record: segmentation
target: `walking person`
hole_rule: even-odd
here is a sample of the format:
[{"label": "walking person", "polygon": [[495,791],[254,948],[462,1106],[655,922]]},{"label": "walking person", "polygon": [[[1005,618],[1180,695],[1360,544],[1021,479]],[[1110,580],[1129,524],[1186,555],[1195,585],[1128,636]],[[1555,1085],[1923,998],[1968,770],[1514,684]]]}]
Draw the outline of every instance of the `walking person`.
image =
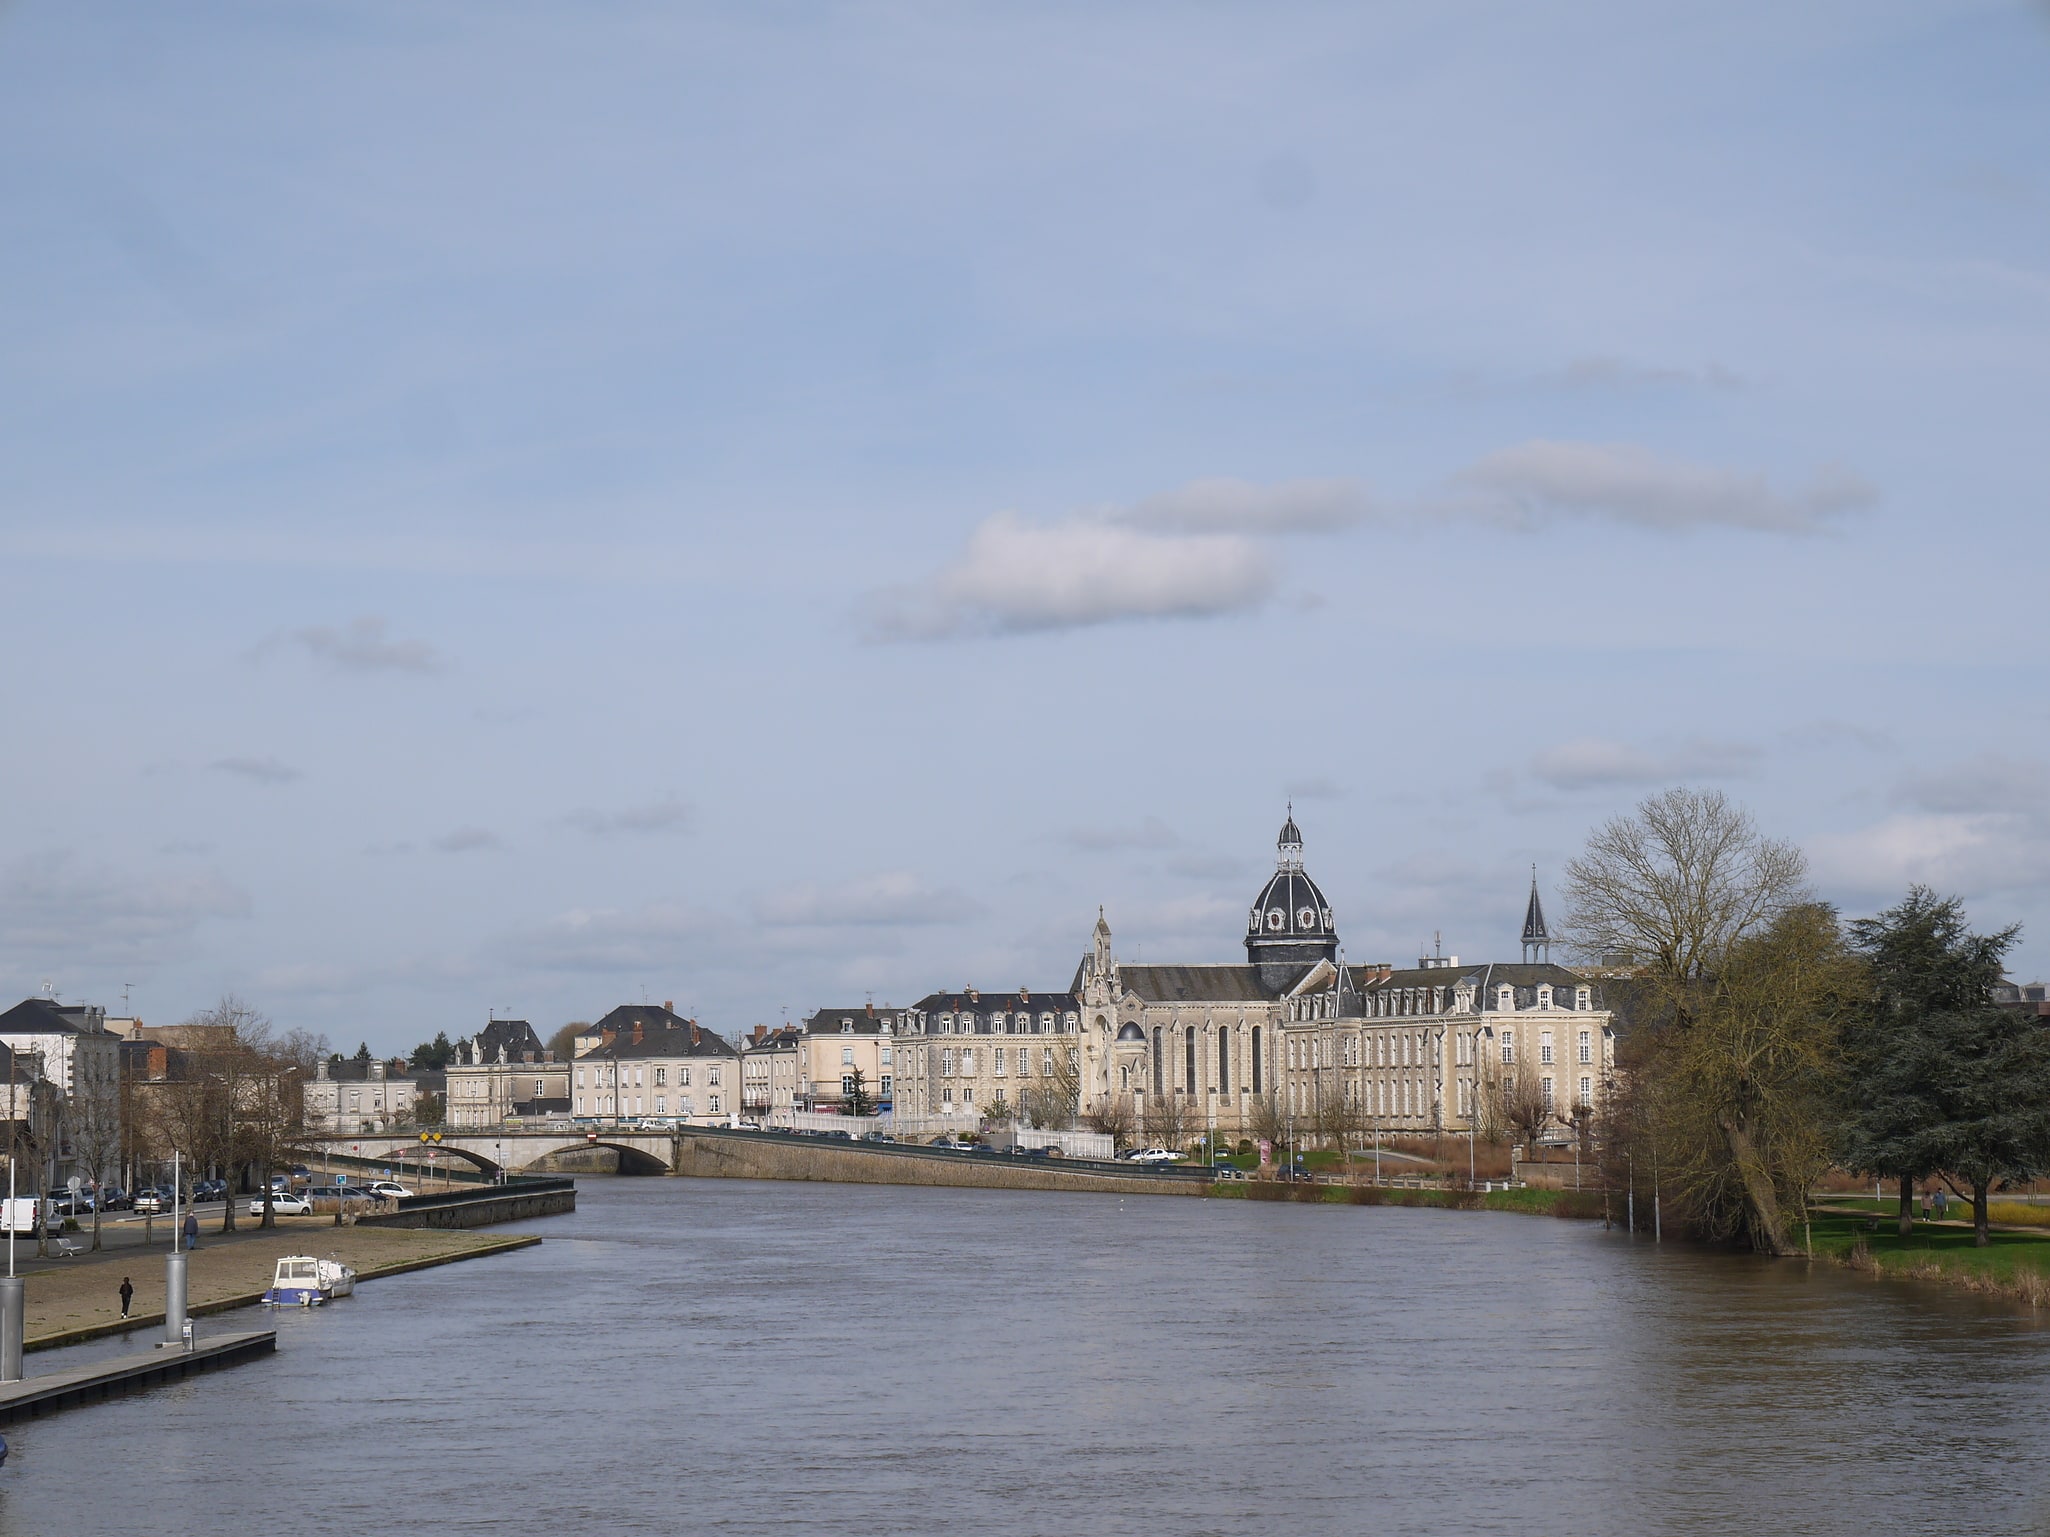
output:
[{"label": "walking person", "polygon": [[124,1276],[119,1288],[119,1293],[121,1308],[121,1318],[125,1320],[129,1318],[134,1290],[131,1279]]},{"label": "walking person", "polygon": [[185,1248],[189,1250],[196,1250],[199,1231],[197,1215],[188,1210],[183,1223],[183,1236]]},{"label": "walking person", "polygon": [[1948,1203],[1947,1192],[1941,1187],[1937,1188],[1934,1198],[1935,1216],[1938,1221],[1944,1220],[1946,1216]]}]

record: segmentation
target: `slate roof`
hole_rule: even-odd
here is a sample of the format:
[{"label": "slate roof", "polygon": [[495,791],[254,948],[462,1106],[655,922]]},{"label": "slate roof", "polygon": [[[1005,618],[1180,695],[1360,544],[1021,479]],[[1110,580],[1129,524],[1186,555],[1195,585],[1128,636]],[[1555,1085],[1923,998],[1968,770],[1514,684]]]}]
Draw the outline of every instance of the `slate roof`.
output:
[{"label": "slate roof", "polygon": [[[812,1035],[877,1034],[902,1027],[906,1010],[894,1008],[878,1008],[871,1014],[865,1005],[848,1008],[822,1008],[803,1023],[805,1032]],[[851,1029],[843,1028],[843,1021],[851,1021]]]},{"label": "slate roof", "polygon": [[472,1066],[496,1063],[502,1046],[510,1064],[522,1065],[523,1054],[532,1052],[535,1064],[539,1064],[544,1047],[530,1023],[524,1020],[493,1020],[473,1037],[456,1042],[455,1065]]},{"label": "slate roof", "polygon": [[[674,1029],[644,1029],[641,1040],[634,1041],[631,1027],[608,1044],[595,1046],[579,1055],[577,1061],[596,1060],[612,1061],[686,1057],[694,1058],[738,1059],[740,1053],[716,1032],[684,1022]],[[661,1014],[667,1011],[656,1009],[654,1013]]]},{"label": "slate roof", "polygon": [[1036,1017],[1051,1012],[1059,1022],[1065,1014],[1079,1012],[1079,1000],[1074,992],[1053,993],[1028,991],[990,994],[963,990],[929,994],[913,1007],[912,1012],[922,1014],[929,1020],[939,1014],[973,1015],[976,1033],[993,1033],[990,1022],[994,1014],[1012,1015],[1022,1012]]},{"label": "slate roof", "polygon": [[85,1021],[94,1011],[82,1005],[62,1005],[46,998],[29,998],[0,1014],[0,1036],[38,1034],[92,1033]]},{"label": "slate roof", "polygon": [[[366,1060],[350,1057],[337,1062],[331,1060],[327,1065],[328,1080],[338,1082],[371,1082],[369,1069],[377,1059]],[[401,1060],[384,1062],[384,1081],[412,1081],[417,1085],[426,1074],[417,1074]],[[441,1078],[445,1081],[445,1075],[433,1075]]]},{"label": "slate roof", "polygon": [[1174,965],[1120,965],[1118,975],[1122,987],[1148,1003],[1207,1003],[1270,1002],[1278,995],[1263,985],[1259,966],[1241,963],[1213,963]]}]

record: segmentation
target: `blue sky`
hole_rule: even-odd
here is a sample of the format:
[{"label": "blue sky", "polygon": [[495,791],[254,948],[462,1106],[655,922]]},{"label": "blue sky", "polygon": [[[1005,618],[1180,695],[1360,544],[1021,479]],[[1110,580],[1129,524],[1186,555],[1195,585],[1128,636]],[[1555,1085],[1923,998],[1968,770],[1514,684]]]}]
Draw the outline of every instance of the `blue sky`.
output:
[{"label": "blue sky", "polygon": [[2050,972],[2050,687],[2046,687],[2044,453],[2050,362],[2050,12],[1968,3],[1505,8],[1441,3],[1374,6],[216,6],[195,13],[24,3],[0,10],[0,642],[10,749],[0,760],[0,993],[59,990],[168,1021],[233,988],[281,1022],[394,1049],[509,1009],[547,1027],[647,996],[731,1031],[867,996],[902,1004],[935,987],[1064,986],[1102,903],[1126,957],[1231,960],[1290,795],[1353,961],[1511,954],[1530,864],[1551,878],[1593,825],[1670,782],[1720,786],[1809,852],[1822,893],[1866,913],[1920,879],[1965,896],[1978,922],[2027,924],[2017,972]]}]

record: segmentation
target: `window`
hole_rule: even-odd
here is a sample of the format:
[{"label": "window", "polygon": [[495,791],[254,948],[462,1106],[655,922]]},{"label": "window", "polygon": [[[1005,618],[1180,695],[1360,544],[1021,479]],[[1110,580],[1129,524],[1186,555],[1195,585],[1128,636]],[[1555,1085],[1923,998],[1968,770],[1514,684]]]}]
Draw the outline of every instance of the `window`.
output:
[{"label": "window", "polygon": [[1506,1030],[1501,1034],[1501,1060],[1503,1064],[1507,1065],[1515,1063],[1515,1045],[1513,1035]]},{"label": "window", "polygon": [[1540,1062],[1544,1065],[1550,1065],[1554,1061],[1552,1032],[1543,1030],[1540,1034]]},{"label": "window", "polygon": [[1554,1080],[1549,1074],[1541,1079],[1541,1087],[1543,1103],[1548,1112],[1554,1108],[1555,1099],[1554,1088]]},{"label": "window", "polygon": [[843,1066],[853,1065],[854,1061],[854,1053],[853,1049],[850,1045],[849,1047],[843,1047],[841,1061]]},{"label": "window", "polygon": [[1004,1106],[1006,1092],[1003,1087],[998,1087],[995,1091],[995,1105],[1000,1109]]},{"label": "window", "polygon": [[1254,1094],[1262,1093],[1263,1071],[1263,1063],[1261,1053],[1262,1026],[1251,1026],[1250,1051],[1252,1082],[1251,1087]]},{"label": "window", "polygon": [[716,1114],[720,1112],[720,1096],[717,1094],[713,1094],[708,1097],[708,1109],[709,1113]]},{"label": "window", "polygon": [[964,1104],[973,1103],[974,1095],[974,1090],[972,1086],[962,1088],[962,1101]]},{"label": "window", "polygon": [[1579,1078],[1578,1103],[1583,1109],[1591,1106],[1591,1098],[1592,1080],[1590,1076],[1584,1075]]},{"label": "window", "polygon": [[1161,1027],[1155,1026],[1152,1033],[1152,1089],[1155,1094],[1164,1093],[1163,1031]]},{"label": "window", "polygon": [[1585,1012],[1590,1008],[1591,996],[1591,990],[1585,986],[1576,988],[1575,1001],[1575,1007],[1577,1011]]},{"label": "window", "polygon": [[1228,1093],[1230,1089],[1230,1042],[1231,1030],[1229,1026],[1219,1028],[1217,1055],[1216,1088],[1219,1093]]},{"label": "window", "polygon": [[854,1092],[854,1080],[852,1075],[842,1076],[841,1083],[841,1092],[844,1097],[851,1097]]},{"label": "window", "polygon": [[690,1095],[678,1095],[677,1100],[677,1114],[687,1116],[692,1114],[692,1100]]},{"label": "window", "polygon": [[1542,1010],[1549,1010],[1552,1006],[1552,988],[1548,984],[1539,986],[1537,998],[1537,1007]]},{"label": "window", "polygon": [[576,1071],[576,1083],[577,1087],[581,1088],[585,1086],[585,1068],[579,1067]]},{"label": "window", "polygon": [[976,1070],[975,1060],[976,1054],[974,1049],[968,1047],[961,1052],[961,1074],[966,1075],[973,1075]]},{"label": "window", "polygon": [[881,1076],[881,1085],[880,1092],[883,1097],[890,1097],[892,1093],[892,1077],[889,1073]]},{"label": "window", "polygon": [[1054,1056],[1053,1051],[1051,1047],[1043,1049],[1041,1059],[1041,1069],[1042,1075],[1051,1077],[1054,1073]]},{"label": "window", "polygon": [[1191,1093],[1197,1092],[1197,1060],[1196,1031],[1194,1026],[1186,1027],[1185,1038],[1185,1091]]},{"label": "window", "polygon": [[662,1095],[657,1095],[654,1099],[654,1109],[656,1114],[659,1115],[666,1113],[666,1097]]},{"label": "window", "polygon": [[887,1045],[881,1048],[880,1059],[880,1065],[885,1068],[893,1066],[893,1049]]},{"label": "window", "polygon": [[951,1076],[954,1071],[954,1052],[952,1048],[947,1048],[942,1050],[942,1062],[941,1073],[946,1076]]},{"label": "window", "polygon": [[678,1071],[677,1082],[679,1086],[686,1087],[691,1086],[691,1069],[687,1066],[681,1066]]},{"label": "window", "polygon": [[1007,1054],[1005,1048],[999,1047],[993,1050],[993,1072],[997,1075],[1004,1075],[1006,1071],[1006,1060]]},{"label": "window", "polygon": [[1589,1064],[1592,1060],[1591,1032],[1587,1030],[1581,1030],[1578,1034],[1578,1061],[1582,1064]]},{"label": "window", "polygon": [[717,1065],[713,1065],[708,1068],[707,1077],[708,1086],[717,1087],[721,1085],[721,1068]]},{"label": "window", "polygon": [[658,1087],[663,1086],[666,1082],[666,1068],[659,1066],[654,1069],[654,1082]]},{"label": "window", "polygon": [[951,1087],[947,1087],[942,1090],[942,1103],[952,1104],[954,1097],[954,1092]]}]

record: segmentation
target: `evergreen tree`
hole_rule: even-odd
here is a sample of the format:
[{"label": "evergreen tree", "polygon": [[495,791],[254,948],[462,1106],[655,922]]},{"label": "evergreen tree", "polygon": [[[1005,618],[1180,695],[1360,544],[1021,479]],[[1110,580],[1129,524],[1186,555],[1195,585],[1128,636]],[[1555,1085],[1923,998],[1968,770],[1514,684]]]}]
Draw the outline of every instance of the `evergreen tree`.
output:
[{"label": "evergreen tree", "polygon": [[1874,1134],[1867,1156],[1893,1154],[1900,1169],[1946,1172],[1970,1185],[1977,1245],[1989,1243],[1987,1205],[1995,1182],[2033,1178],[2050,1168],[2050,1038],[2033,1017],[1992,1003],[1992,991],[2020,929],[2016,925],[1985,936],[1967,930],[1961,905],[1916,886],[1902,904],[1855,928],[1855,936],[1873,957],[1882,1026],[1858,1057],[1859,1066],[1880,1063],[1871,1091],[1859,1097],[1874,1107],[1865,1124]]},{"label": "evergreen tree", "polygon": [[1899,905],[1850,925],[1853,942],[1867,963],[1871,994],[1844,1030],[1844,1097],[1840,1109],[1840,1156],[1848,1168],[1899,1182],[1899,1232],[1906,1237],[1912,1229],[1914,1185],[1940,1168],[1937,1132],[1944,1115],[1927,1057],[1933,1020],[1981,1006],[1999,975],[2007,937],[1971,935],[1960,903],[1916,885]]},{"label": "evergreen tree", "polygon": [[354,1055],[355,1060],[365,1062],[372,1060],[372,1054],[366,1043],[360,1043]]},{"label": "evergreen tree", "polygon": [[413,1049],[409,1059],[410,1066],[415,1070],[438,1071],[445,1070],[453,1056],[454,1048],[444,1031],[439,1031],[431,1042],[422,1042]]}]

